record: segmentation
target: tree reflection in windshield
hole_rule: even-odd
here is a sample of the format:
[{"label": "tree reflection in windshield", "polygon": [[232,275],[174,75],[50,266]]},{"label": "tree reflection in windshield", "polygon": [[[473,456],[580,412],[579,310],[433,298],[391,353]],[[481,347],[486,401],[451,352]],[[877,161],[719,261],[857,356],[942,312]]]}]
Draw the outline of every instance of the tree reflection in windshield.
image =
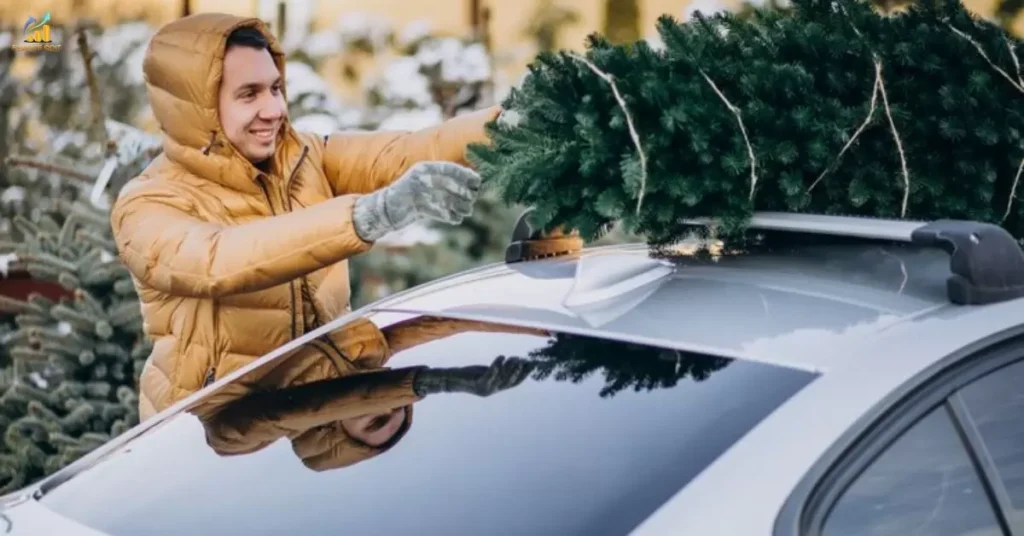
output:
[{"label": "tree reflection in windshield", "polygon": [[538,366],[533,377],[539,381],[551,377],[558,381],[571,381],[576,384],[599,372],[604,376],[605,386],[600,392],[600,397],[609,397],[630,388],[637,392],[675,387],[680,380],[689,378],[694,381],[703,381],[713,373],[726,367],[732,361],[723,358],[631,343],[616,342],[611,344],[606,340],[571,334],[557,333],[546,347],[530,353],[529,358]]}]

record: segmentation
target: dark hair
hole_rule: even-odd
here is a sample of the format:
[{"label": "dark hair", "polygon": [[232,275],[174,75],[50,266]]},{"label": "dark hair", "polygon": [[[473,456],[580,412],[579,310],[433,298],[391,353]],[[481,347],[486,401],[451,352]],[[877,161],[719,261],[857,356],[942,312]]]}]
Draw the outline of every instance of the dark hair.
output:
[{"label": "dark hair", "polygon": [[269,50],[270,44],[268,40],[261,31],[254,27],[242,27],[231,32],[228,37],[226,43],[228,49],[235,46],[242,46],[252,48],[259,50]]}]

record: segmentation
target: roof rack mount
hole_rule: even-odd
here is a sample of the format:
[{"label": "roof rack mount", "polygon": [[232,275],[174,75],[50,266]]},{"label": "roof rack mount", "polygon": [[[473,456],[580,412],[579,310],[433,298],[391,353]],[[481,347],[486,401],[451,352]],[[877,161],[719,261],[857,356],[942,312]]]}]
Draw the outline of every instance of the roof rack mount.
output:
[{"label": "roof rack mount", "polygon": [[[946,219],[931,221],[915,221],[866,217],[774,212],[755,212],[747,225],[751,229],[806,233],[860,238],[868,240],[897,241],[919,246],[942,249],[951,256],[950,269],[953,274],[947,281],[947,292],[951,302],[960,305],[979,305],[996,303],[1024,297],[1024,251],[1016,239],[1000,226],[986,222]],[[713,225],[713,218],[687,220],[689,224],[702,226]]]},{"label": "roof rack mount", "polygon": [[513,229],[511,240],[505,251],[505,263],[513,263],[549,257],[566,255],[580,251],[583,247],[583,241],[580,237],[573,234],[563,234],[559,233],[551,236],[546,236],[538,229],[533,229],[528,220],[528,215],[534,208],[528,208],[519,217]]}]

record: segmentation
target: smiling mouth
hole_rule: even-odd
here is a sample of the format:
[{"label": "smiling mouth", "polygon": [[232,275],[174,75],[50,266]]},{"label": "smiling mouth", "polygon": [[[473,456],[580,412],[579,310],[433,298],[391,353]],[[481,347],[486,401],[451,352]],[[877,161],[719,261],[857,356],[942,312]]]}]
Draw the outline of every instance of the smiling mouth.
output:
[{"label": "smiling mouth", "polygon": [[270,141],[274,140],[276,136],[277,130],[276,128],[272,129],[250,129],[249,132],[257,139],[263,141]]}]

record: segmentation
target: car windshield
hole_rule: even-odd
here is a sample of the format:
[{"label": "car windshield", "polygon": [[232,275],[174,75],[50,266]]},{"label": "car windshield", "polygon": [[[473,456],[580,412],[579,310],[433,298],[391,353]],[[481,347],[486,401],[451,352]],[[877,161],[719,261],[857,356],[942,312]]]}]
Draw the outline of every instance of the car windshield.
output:
[{"label": "car windshield", "polygon": [[741,361],[579,335],[432,317],[408,317],[392,324],[357,320],[221,389],[190,410],[154,428],[48,492],[39,500],[53,511],[111,535],[249,534],[620,534],[629,532],[777,407],[816,377],[813,373],[762,363]]}]

